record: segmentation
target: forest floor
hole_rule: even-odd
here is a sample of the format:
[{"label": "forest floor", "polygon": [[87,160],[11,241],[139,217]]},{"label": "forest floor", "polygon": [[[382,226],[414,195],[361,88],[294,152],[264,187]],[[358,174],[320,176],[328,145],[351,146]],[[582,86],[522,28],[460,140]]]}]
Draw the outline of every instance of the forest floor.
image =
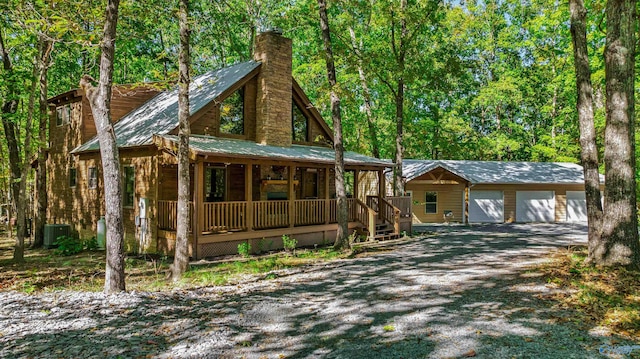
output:
[{"label": "forest floor", "polygon": [[577,358],[640,357],[639,338],[631,331],[618,336],[616,327],[585,318],[585,312],[561,300],[579,291],[562,284],[559,269],[563,255],[575,256],[576,249],[587,243],[585,227],[570,225],[510,225],[427,228],[436,234],[398,244],[392,250],[346,259],[337,259],[250,276],[234,283],[168,291],[135,291],[109,296],[97,292],[65,291],[38,292],[31,295],[14,291],[0,291],[0,357],[171,358],[407,358]]}]

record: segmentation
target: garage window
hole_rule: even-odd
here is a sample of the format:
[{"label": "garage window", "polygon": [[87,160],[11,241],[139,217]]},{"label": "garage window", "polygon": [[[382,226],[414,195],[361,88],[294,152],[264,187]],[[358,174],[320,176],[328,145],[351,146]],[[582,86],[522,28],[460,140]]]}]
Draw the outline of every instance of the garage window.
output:
[{"label": "garage window", "polygon": [[426,192],[425,195],[425,213],[428,214],[436,214],[437,212],[437,192]]}]

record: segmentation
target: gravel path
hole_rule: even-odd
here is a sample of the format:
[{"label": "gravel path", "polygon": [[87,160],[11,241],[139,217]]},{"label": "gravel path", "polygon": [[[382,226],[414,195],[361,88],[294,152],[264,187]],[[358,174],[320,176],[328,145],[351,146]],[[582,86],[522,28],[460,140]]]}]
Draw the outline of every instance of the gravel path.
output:
[{"label": "gravel path", "polygon": [[585,227],[574,225],[488,225],[469,227],[423,227],[438,234],[397,246],[395,250],[358,259],[339,261],[279,273],[276,279],[246,282],[232,286],[202,288],[198,290],[168,293],[128,293],[107,297],[100,293],[59,292],[29,296],[12,292],[0,292],[0,357],[67,358],[438,358],[482,357],[489,358],[599,358],[599,348],[612,340],[597,328],[583,327],[570,321],[572,313],[551,308],[536,296],[552,291],[540,278],[526,271],[526,267],[539,261],[555,247],[586,243]]}]

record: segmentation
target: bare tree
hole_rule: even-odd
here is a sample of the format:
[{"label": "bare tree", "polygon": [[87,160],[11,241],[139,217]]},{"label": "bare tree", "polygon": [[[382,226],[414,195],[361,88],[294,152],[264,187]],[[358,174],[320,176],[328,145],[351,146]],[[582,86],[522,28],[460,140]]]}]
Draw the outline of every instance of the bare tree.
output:
[{"label": "bare tree", "polygon": [[596,264],[609,266],[620,265],[640,269],[640,245],[638,237],[636,199],[634,105],[636,0],[607,0],[606,11],[607,32],[605,51],[606,101],[605,151],[604,155],[606,181],[602,241],[595,249],[593,255]]},{"label": "bare tree", "polygon": [[601,244],[601,229],[603,212],[602,208],[599,173],[598,168],[598,153],[596,141],[596,134],[594,120],[592,82],[590,78],[591,74],[588,56],[588,50],[586,34],[586,10],[583,0],[570,0],[571,24],[571,33],[573,42],[574,60],[576,76],[577,102],[577,108],[580,132],[581,157],[584,173],[588,226],[588,244],[589,252],[588,261],[593,262],[595,258],[595,249]]},{"label": "bare tree", "polygon": [[341,249],[348,247],[348,221],[347,214],[348,212],[344,177],[345,173],[344,166],[344,148],[342,132],[342,124],[340,108],[340,99],[337,93],[337,86],[336,73],[331,42],[330,31],[325,0],[318,0],[321,31],[324,45],[327,73],[330,89],[331,109],[334,133],[335,165],[335,182],[337,202],[337,216],[338,228],[334,248]]},{"label": "bare tree", "polygon": [[120,171],[119,154],[111,116],[111,101],[116,33],[118,14],[119,0],[107,0],[105,21],[102,40],[100,44],[101,51],[100,68],[100,77],[97,87],[92,84],[94,80],[88,75],[83,76],[80,82],[80,86],[85,92],[90,104],[96,127],[99,141],[104,180],[105,213],[106,227],[106,254],[105,293],[113,293],[125,290],[124,256],[124,234],[122,204],[122,192]]},{"label": "bare tree", "polygon": [[179,0],[180,42],[179,67],[179,93],[178,97],[179,111],[178,115],[179,119],[178,172],[178,198],[176,246],[173,265],[171,269],[171,276],[173,281],[179,280],[184,272],[188,269],[189,261],[188,243],[190,178],[189,167],[189,138],[190,134],[189,111],[189,95],[190,75],[189,71],[190,61],[190,33],[188,21],[189,5],[189,0]]}]

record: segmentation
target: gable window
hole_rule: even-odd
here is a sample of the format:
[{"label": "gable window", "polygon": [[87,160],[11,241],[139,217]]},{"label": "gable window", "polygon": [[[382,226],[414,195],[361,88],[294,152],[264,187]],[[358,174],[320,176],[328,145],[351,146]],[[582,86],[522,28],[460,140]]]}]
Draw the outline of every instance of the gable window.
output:
[{"label": "gable window", "polygon": [[225,201],[226,189],[226,172],[225,168],[212,167],[208,167],[205,171],[205,195],[205,202],[220,202]]},{"label": "gable window", "polygon": [[135,178],[135,172],[133,166],[123,166],[124,176],[124,180],[123,203],[123,207],[133,207],[134,205]]},{"label": "gable window", "polygon": [[69,123],[70,122],[71,114],[71,105],[69,104],[64,104],[66,105],[58,106],[56,109],[56,124],[57,126],[61,126]]},{"label": "gable window", "polygon": [[425,195],[425,213],[428,214],[436,214],[437,212],[437,192],[426,192]]},{"label": "gable window", "polygon": [[98,180],[97,175],[97,168],[95,167],[89,167],[88,172],[88,188],[91,189],[96,189],[97,187]]},{"label": "gable window", "polygon": [[308,142],[308,120],[302,111],[294,101],[292,101],[292,140],[295,142]]},{"label": "gable window", "polygon": [[225,99],[220,106],[220,133],[227,134],[240,135],[244,135],[244,90],[241,88]]},{"label": "gable window", "polygon": [[77,172],[76,168],[72,167],[73,168],[69,168],[69,186],[72,187],[76,187],[77,181]]}]

